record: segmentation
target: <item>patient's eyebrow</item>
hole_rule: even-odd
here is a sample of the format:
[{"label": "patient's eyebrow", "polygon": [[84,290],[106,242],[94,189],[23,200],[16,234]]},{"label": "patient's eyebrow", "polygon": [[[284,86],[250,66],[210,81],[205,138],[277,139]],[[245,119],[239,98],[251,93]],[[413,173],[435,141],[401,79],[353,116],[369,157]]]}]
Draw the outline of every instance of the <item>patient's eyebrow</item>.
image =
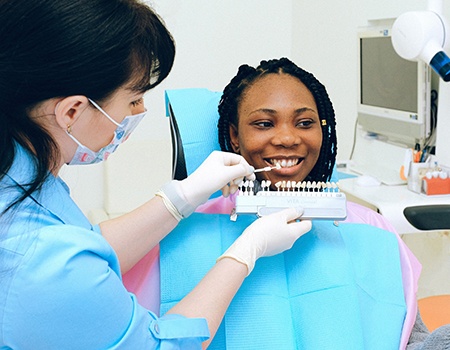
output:
[{"label": "patient's eyebrow", "polygon": [[[304,107],[296,109],[294,111],[295,116],[296,115],[300,115],[306,112],[310,111],[315,113],[318,114],[318,113],[315,109],[308,107]],[[274,109],[268,108],[261,108],[251,112],[250,114],[261,112],[267,114],[277,114],[278,111]]]},{"label": "patient's eyebrow", "polygon": [[298,114],[302,114],[309,111],[313,112],[317,114],[317,111],[315,109],[308,107],[302,107],[304,108],[300,108],[295,111]]}]

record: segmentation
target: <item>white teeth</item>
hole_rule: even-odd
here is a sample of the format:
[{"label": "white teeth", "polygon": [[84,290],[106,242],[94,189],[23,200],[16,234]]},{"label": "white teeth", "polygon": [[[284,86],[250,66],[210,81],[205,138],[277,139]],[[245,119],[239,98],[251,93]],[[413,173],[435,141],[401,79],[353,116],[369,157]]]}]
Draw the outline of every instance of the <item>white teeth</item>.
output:
[{"label": "white teeth", "polygon": [[298,164],[299,160],[300,159],[270,159],[270,161],[273,165],[283,167],[281,168],[286,168],[294,166]]}]

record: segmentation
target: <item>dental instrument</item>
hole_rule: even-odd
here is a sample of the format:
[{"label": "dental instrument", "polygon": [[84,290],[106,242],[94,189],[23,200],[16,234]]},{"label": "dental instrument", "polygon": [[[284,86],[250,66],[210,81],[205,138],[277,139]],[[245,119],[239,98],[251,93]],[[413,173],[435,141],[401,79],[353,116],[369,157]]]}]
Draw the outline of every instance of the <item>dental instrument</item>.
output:
[{"label": "dental instrument", "polygon": [[278,163],[277,162],[276,166],[268,166],[263,168],[257,169],[254,170],[254,173],[261,172],[271,171],[273,169],[281,169],[281,165]]}]

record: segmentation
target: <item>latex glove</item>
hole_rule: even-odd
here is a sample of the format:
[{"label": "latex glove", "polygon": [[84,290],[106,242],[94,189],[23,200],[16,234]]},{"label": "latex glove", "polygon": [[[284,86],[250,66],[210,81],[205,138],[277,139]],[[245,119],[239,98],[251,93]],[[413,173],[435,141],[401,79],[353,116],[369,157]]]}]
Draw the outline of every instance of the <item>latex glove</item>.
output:
[{"label": "latex glove", "polygon": [[304,234],[310,231],[312,224],[310,220],[294,221],[304,213],[302,208],[289,208],[260,218],[247,227],[243,232],[218,260],[228,257],[247,265],[249,275],[253,269],[256,261],[260,257],[276,255],[292,247],[296,240]]},{"label": "latex glove", "polygon": [[199,205],[205,203],[214,192],[221,190],[223,195],[226,197],[231,193],[237,192],[239,184],[245,177],[250,180],[255,180],[254,168],[248,164],[246,160],[240,155],[228,152],[213,151],[208,157],[192,174],[182,181],[178,181],[174,180],[162,187],[162,190],[167,196],[180,213],[182,217],[186,217],[192,213]]}]

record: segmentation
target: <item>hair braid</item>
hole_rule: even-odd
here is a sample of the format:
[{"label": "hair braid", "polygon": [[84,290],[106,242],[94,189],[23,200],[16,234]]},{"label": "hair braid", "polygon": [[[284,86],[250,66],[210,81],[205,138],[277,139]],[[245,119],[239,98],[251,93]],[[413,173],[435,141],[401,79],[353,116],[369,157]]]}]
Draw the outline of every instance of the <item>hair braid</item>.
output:
[{"label": "hair braid", "polygon": [[245,65],[241,65],[238,70],[237,74],[225,88],[222,95],[218,108],[220,117],[218,122],[219,138],[219,143],[222,150],[225,151],[233,152],[231,145],[229,134],[229,124],[237,124],[237,113],[238,106],[243,94],[244,90],[248,87],[258,74],[255,68]]},{"label": "hair braid", "polygon": [[328,181],[331,177],[336,158],[337,146],[335,112],[325,87],[310,73],[297,66],[293,62],[286,58],[282,58],[265,61],[261,61],[259,66],[255,68],[245,65],[240,66],[236,75],[225,88],[218,109],[219,113],[218,130],[219,143],[222,151],[234,152],[231,143],[229,132],[230,123],[237,126],[238,108],[239,104],[244,96],[246,89],[255,83],[258,79],[269,74],[288,74],[299,79],[311,92],[317,105],[319,115],[322,125],[322,142],[320,155],[316,164],[305,180],[308,181]]}]

